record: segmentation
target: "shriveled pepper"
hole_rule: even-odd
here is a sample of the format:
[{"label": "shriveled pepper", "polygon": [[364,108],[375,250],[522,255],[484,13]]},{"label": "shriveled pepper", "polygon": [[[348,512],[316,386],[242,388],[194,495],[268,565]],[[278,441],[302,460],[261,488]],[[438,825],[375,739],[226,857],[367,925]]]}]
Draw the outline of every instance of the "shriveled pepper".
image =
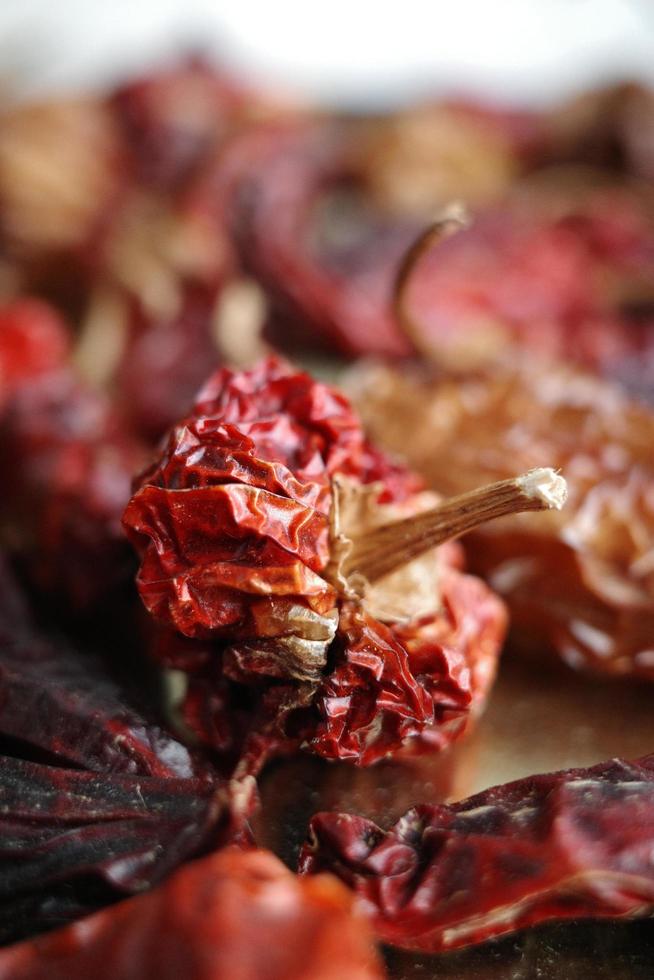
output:
[{"label": "shriveled pepper", "polygon": [[224,714],[238,709],[243,699],[227,689],[234,683],[246,691],[245,716],[270,741],[281,738],[328,757],[371,763],[436,727],[442,744],[462,729],[473,701],[479,704],[487,690],[504,631],[504,609],[486,587],[458,571],[460,555],[455,546],[433,549],[478,523],[502,513],[562,505],[565,482],[547,470],[439,506],[410,471],[391,461],[368,442],[346,399],[339,392],[272,358],[245,372],[219,371],[200,391],[192,413],[171,431],[159,460],[140,478],[139,486],[124,514],[124,525],[142,560],[137,582],[145,606],[160,621],[197,644],[162,643],[160,658],[193,674],[190,715],[200,733],[219,745],[219,730],[239,728],[225,722]]},{"label": "shriveled pepper", "polygon": [[242,836],[253,797],[251,783],[227,786],[208,759],[186,747],[156,721],[157,707],[138,685],[118,676],[115,663],[108,663],[93,649],[50,636],[34,626],[31,613],[4,561],[0,565],[0,811],[0,943],[14,941],[63,924],[113,902],[158,884],[182,862]]},{"label": "shriveled pepper", "polygon": [[503,596],[511,612],[512,644],[523,652],[556,653],[572,667],[607,674],[654,678],[651,636],[654,629],[654,581],[651,563],[651,543],[654,530],[652,447],[654,439],[654,415],[649,406],[632,401],[615,385],[568,367],[553,368],[524,364],[517,370],[447,379],[417,371],[398,372],[390,368],[358,369],[352,380],[357,402],[371,434],[390,451],[404,450],[409,461],[438,493],[462,493],[484,481],[508,476],[514,467],[531,467],[547,459],[566,471],[570,493],[565,511],[548,513],[539,523],[518,515],[476,530],[466,541],[471,566]]},{"label": "shriveled pepper", "polygon": [[651,857],[654,834],[654,756],[632,762],[616,759],[588,768],[536,775],[491,788],[453,805],[420,805],[408,811],[388,833],[360,816],[324,812],[314,817],[300,863],[302,872],[329,871],[338,875],[358,895],[360,909],[370,916],[380,940],[409,949],[437,952],[470,945],[545,921],[587,917],[620,917],[647,914],[654,904],[654,876]]}]

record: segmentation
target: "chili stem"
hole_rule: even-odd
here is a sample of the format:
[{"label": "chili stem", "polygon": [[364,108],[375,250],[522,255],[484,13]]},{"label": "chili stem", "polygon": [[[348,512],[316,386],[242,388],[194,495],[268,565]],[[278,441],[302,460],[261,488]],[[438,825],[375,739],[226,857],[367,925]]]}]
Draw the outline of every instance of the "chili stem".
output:
[{"label": "chili stem", "polygon": [[393,312],[400,327],[412,341],[422,334],[410,311],[408,300],[409,285],[413,277],[414,271],[421,259],[436,245],[451,235],[468,227],[471,221],[463,205],[453,203],[443,211],[439,218],[421,232],[417,238],[407,250],[402,259],[396,275],[393,291]]},{"label": "chili stem", "polygon": [[357,572],[373,582],[412,560],[428,550],[449,540],[456,538],[490,520],[519,512],[561,509],[567,497],[567,482],[551,468],[537,468],[513,479],[504,480],[449,499],[432,509],[381,527],[353,541],[353,546],[346,563],[346,574]]}]

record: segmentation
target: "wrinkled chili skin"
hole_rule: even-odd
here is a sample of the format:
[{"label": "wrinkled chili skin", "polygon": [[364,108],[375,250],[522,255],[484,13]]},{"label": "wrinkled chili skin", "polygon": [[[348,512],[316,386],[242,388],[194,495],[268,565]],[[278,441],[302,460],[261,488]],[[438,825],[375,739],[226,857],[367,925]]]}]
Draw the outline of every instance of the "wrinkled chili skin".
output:
[{"label": "wrinkled chili skin", "polygon": [[331,479],[337,475],[379,488],[378,499],[383,504],[410,504],[420,485],[416,478],[370,445],[343,395],[271,358],[247,372],[218,371],[199,394],[192,414],[172,430],[158,460],[142,475],[124,516],[125,529],[142,557],[137,583],[144,604],[165,628],[155,639],[153,655],[167,666],[185,671],[190,679],[183,710],[187,725],[205,742],[243,771],[256,775],[268,756],[299,749],[365,766],[409,746],[413,752],[439,750],[464,731],[469,718],[482,707],[493,676],[506,625],[504,607],[485,585],[458,572],[459,549],[454,546],[442,550],[442,608],[403,625],[381,623],[356,602],[343,601],[324,573],[330,559]]},{"label": "wrinkled chili skin", "polygon": [[335,590],[321,575],[329,560],[330,480],[337,472],[365,483],[383,481],[382,501],[405,499],[420,482],[369,445],[348,402],[340,393],[273,358],[246,372],[218,371],[198,394],[192,414],[171,431],[159,461],[140,478],[139,487],[126,510],[122,523],[143,560],[136,583],[148,611],[186,636],[235,638],[284,635],[283,620],[290,605],[299,602],[321,617],[335,608]]},{"label": "wrinkled chili skin", "polygon": [[409,949],[438,952],[478,943],[530,925],[567,918],[612,917],[645,914],[654,901],[654,879],[649,858],[654,834],[654,758],[649,756],[634,762],[614,759],[593,767],[527,777],[450,805],[421,805],[409,810],[388,833],[364,818],[347,814],[324,813],[315,816],[299,863],[302,874],[328,870],[341,878],[358,896],[360,909],[370,915],[379,940]]},{"label": "wrinkled chili skin", "polygon": [[10,980],[74,980],[92,976],[100,980],[205,980],[260,980],[264,976],[274,980],[336,980],[345,974],[351,980],[380,980],[385,974],[376,956],[365,921],[352,912],[352,900],[346,889],[330,875],[302,880],[291,874],[269,851],[239,852],[231,849],[186,866],[156,890],[120,904],[50,935],[0,951],[0,979]]},{"label": "wrinkled chili skin", "polygon": [[58,926],[114,901],[157,884],[182,862],[232,840],[245,839],[245,820],[253,800],[250,784],[239,785],[238,804],[206,757],[190,751],[157,722],[154,706],[135,706],[148,698],[115,676],[115,665],[108,666],[96,652],[45,634],[33,625],[32,614],[4,559],[0,565],[0,757],[0,942],[11,942]]},{"label": "wrinkled chili skin", "polygon": [[[546,367],[516,358],[518,366],[504,372],[468,374],[455,379],[434,376],[427,372],[401,372],[383,368],[359,370],[356,375],[357,405],[372,436],[392,452],[404,447],[408,461],[438,491],[450,496],[547,462],[564,471],[570,492],[564,509],[538,518],[517,515],[477,529],[464,541],[471,570],[486,579],[510,606],[512,646],[522,653],[551,657],[554,652],[572,668],[612,676],[654,677],[650,653],[654,614],[654,582],[647,559],[654,526],[651,447],[654,439],[654,415],[650,407],[631,399],[616,385],[569,367]],[[416,433],[409,444],[405,437],[406,430]]]}]

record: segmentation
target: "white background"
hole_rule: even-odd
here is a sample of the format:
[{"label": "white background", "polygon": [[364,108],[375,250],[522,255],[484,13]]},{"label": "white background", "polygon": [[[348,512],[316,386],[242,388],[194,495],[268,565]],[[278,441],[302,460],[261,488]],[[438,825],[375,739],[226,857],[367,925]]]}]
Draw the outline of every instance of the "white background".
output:
[{"label": "white background", "polygon": [[0,74],[30,93],[105,83],[162,56],[194,45],[222,53],[225,60],[243,70],[313,97],[355,104],[396,102],[427,91],[470,91],[525,102],[550,100],[589,83],[628,77],[654,79],[654,0],[398,0],[333,0],[321,3],[314,0],[115,0],[0,0]]}]

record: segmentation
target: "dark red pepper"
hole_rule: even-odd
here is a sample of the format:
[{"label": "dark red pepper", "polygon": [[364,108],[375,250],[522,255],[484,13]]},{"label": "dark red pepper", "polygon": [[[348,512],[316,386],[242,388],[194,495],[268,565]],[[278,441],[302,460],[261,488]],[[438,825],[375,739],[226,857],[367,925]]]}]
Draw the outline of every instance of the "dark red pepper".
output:
[{"label": "dark red pepper", "polygon": [[[126,432],[125,426],[105,397],[80,383],[64,355],[69,351],[66,327],[48,307],[28,300],[5,309],[5,330],[0,313],[0,357],[16,366],[19,355],[22,360],[0,418],[0,455],[5,475],[1,514],[5,542],[13,550],[21,554],[36,585],[81,608],[106,597],[107,592],[126,580],[131,570],[130,556],[119,519],[129,495],[132,475],[145,459],[142,445]],[[30,360],[25,353],[39,337],[39,356]]]},{"label": "dark red pepper", "polygon": [[457,370],[516,361],[512,344],[543,357],[575,361],[609,375],[619,374],[622,360],[652,349],[654,226],[647,201],[633,189],[589,185],[569,190],[562,179],[562,187],[536,185],[530,192],[517,190],[500,207],[477,214],[471,226],[430,247],[430,231],[410,251],[403,267],[396,302],[399,322],[420,353],[433,362]]},{"label": "dark red pepper", "polygon": [[365,818],[347,814],[325,813],[314,816],[300,863],[302,873],[329,871],[339,876],[359,897],[358,907],[371,917],[379,940],[410,949],[437,952],[477,943],[537,923],[568,918],[633,916],[645,914],[654,903],[654,871],[651,859],[654,839],[654,757],[648,756],[633,763],[617,759],[588,768],[527,777],[450,805],[420,805],[411,810],[387,833]]},{"label": "dark red pepper", "polygon": [[135,705],[135,697],[95,653],[46,636],[31,624],[29,612],[5,564],[1,566],[0,604],[0,838],[0,941],[8,942],[62,924],[100,906],[158,883],[182,862],[241,835],[252,800],[252,785],[243,782],[229,791],[210,763],[190,751]]}]

